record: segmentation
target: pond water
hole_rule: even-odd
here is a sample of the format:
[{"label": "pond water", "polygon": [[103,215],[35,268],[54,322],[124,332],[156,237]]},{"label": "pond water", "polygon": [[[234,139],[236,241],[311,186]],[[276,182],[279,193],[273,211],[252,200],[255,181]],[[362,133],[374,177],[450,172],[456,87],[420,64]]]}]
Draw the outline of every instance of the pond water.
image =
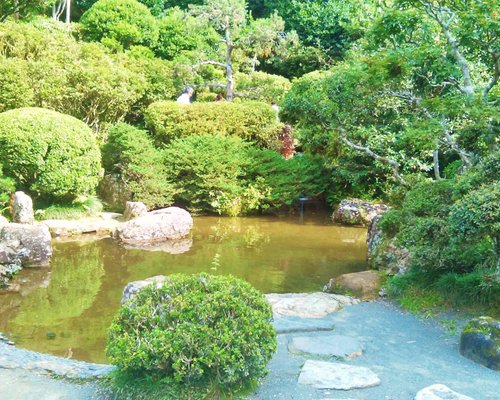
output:
[{"label": "pond water", "polygon": [[53,258],[50,268],[24,269],[16,280],[21,283],[21,292],[0,295],[0,331],[24,348],[94,362],[107,362],[104,353],[106,331],[119,306],[123,288],[129,282],[161,274],[206,272],[214,274],[232,274],[246,280],[264,293],[273,293],[320,291],[329,279],[341,274],[365,269],[366,243],[366,229],[330,225],[326,215],[311,215],[302,220],[297,217],[280,218],[276,217],[236,218],[196,217],[191,238],[168,250],[181,254],[173,254],[152,248],[147,251],[124,247],[110,239],[64,242],[55,241]]}]

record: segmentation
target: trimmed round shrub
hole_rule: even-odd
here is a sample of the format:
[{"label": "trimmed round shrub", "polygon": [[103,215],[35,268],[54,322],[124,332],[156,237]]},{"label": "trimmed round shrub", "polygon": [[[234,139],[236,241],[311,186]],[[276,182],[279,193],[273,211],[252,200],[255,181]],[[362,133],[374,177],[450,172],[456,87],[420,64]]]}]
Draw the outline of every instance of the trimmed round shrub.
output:
[{"label": "trimmed round shrub", "polygon": [[247,140],[255,141],[258,145],[266,147],[274,145],[280,125],[276,120],[276,114],[269,104],[254,101],[242,102],[228,102],[206,103],[196,102],[188,106],[169,101],[152,103],[145,112],[145,119],[148,127],[152,132],[159,143],[167,143],[173,139],[184,136],[210,134],[217,134],[225,136],[235,136]]},{"label": "trimmed round shrub", "polygon": [[124,123],[119,123],[110,129],[106,143],[102,147],[102,157],[103,165],[107,174],[118,175],[120,181],[125,186],[125,190],[131,194],[131,200],[144,202],[149,208],[161,207],[171,205],[174,192],[174,188],[168,180],[168,173],[163,163],[162,153],[155,149],[147,132]]},{"label": "trimmed round shrub", "polygon": [[39,108],[21,108],[0,113],[0,162],[3,166],[4,174],[15,179],[17,188],[27,190],[33,195],[48,199],[70,200],[78,195],[93,193],[97,185],[101,171],[99,148],[92,130],[84,123],[72,117],[50,110]]},{"label": "trimmed round shrub", "polygon": [[149,47],[154,47],[158,39],[158,29],[156,20],[146,6],[134,0],[99,0],[87,11],[83,15],[80,20],[83,32],[86,38],[93,41],[102,41],[108,46],[113,42],[127,48],[133,45],[143,45]]},{"label": "trimmed round shrub", "polygon": [[292,84],[288,79],[282,76],[269,74],[257,71],[250,74],[237,73],[235,77],[236,79],[236,91],[243,94],[247,97],[256,100],[269,103],[275,102],[278,103],[282,101],[285,95],[291,88]]},{"label": "trimmed round shrub", "polygon": [[231,276],[212,276],[207,274],[191,275],[178,275],[170,275],[163,286],[152,285],[145,288],[122,306],[109,331],[106,352],[112,362],[123,372],[132,374],[138,377],[148,376],[167,383],[178,383],[189,386],[208,384],[217,389],[229,390],[238,388],[248,380],[261,378],[266,374],[266,366],[276,350],[276,333],[271,323],[272,311],[264,296],[245,281]]}]

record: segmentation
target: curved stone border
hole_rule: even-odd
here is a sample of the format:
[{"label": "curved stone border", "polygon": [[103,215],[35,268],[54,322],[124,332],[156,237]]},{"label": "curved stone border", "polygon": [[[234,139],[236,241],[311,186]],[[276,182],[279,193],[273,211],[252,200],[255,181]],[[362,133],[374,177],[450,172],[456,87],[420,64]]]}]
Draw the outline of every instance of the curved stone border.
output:
[{"label": "curved stone border", "polygon": [[73,379],[91,379],[100,378],[108,374],[116,368],[110,365],[96,364],[68,359],[22,349],[7,344],[0,340],[0,368],[9,369],[20,369],[52,374],[61,377]]}]

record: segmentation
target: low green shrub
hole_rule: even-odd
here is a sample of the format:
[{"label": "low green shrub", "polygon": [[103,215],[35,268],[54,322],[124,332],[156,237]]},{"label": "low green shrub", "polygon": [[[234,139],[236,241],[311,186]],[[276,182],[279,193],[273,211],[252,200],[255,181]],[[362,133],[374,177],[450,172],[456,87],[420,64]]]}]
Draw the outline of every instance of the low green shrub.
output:
[{"label": "low green shrub", "polygon": [[248,145],[238,137],[229,137],[214,135],[200,135],[196,136],[187,136],[173,140],[164,150],[164,162],[177,193],[174,201],[194,212],[214,212],[224,215],[240,215],[250,209],[258,207],[258,200],[261,195],[255,184],[250,186],[246,180],[246,170],[251,161],[247,152]]},{"label": "low green shrub", "polygon": [[52,204],[48,207],[35,210],[35,218],[38,220],[60,219],[69,220],[75,220],[86,217],[96,217],[103,211],[104,207],[100,199],[95,196],[79,196],[69,204]]},{"label": "low green shrub", "polygon": [[245,140],[255,141],[259,146],[272,146],[276,139],[279,127],[274,110],[267,104],[253,101],[245,102],[229,102],[207,103],[196,102],[188,106],[182,105],[175,102],[164,101],[151,104],[144,113],[147,126],[151,131],[158,142],[167,143],[175,138],[192,135],[215,134],[226,136],[235,136]]},{"label": "low green shrub", "polygon": [[81,17],[80,22],[85,38],[94,41],[102,41],[106,43],[116,42],[125,48],[128,48],[133,45],[143,45],[149,47],[154,47],[158,39],[158,28],[156,19],[152,16],[148,8],[144,5],[135,0],[99,0],[88,10]]},{"label": "low green shrub", "polygon": [[49,110],[38,108],[21,108],[0,113],[0,162],[4,167],[4,174],[16,180],[16,187],[27,191],[31,194],[43,198],[65,200],[73,200],[77,195],[93,193],[97,185],[101,173],[100,158],[100,152],[94,135],[89,127],[82,122],[72,117]]},{"label": "low green shrub", "polygon": [[155,381],[178,383],[188,386],[209,385],[216,391],[229,392],[242,386],[246,381],[263,377],[266,373],[266,366],[276,349],[276,333],[271,323],[272,311],[264,296],[246,282],[231,276],[199,275],[171,275],[162,287],[148,286],[122,306],[109,331],[106,352],[111,361],[120,371],[140,378],[146,376]]},{"label": "low green shrub", "polygon": [[120,123],[110,128],[106,142],[102,147],[102,157],[103,165],[107,174],[118,174],[120,181],[124,184],[126,190],[132,194],[131,200],[144,202],[149,208],[156,208],[171,205],[175,190],[169,179],[169,173],[163,163],[162,153],[155,149],[147,132],[124,123]]}]

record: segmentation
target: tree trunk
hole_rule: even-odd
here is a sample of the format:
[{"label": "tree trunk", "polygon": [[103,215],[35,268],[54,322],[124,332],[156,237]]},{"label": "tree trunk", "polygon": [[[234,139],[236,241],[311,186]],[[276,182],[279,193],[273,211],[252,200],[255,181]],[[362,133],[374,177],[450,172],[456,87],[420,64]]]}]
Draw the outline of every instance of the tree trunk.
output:
[{"label": "tree trunk", "polygon": [[66,24],[68,24],[69,25],[71,21],[71,0],[66,0]]},{"label": "tree trunk", "polygon": [[436,142],[436,147],[433,153],[434,173],[436,181],[437,180],[441,180],[439,161],[439,147],[437,139]]},{"label": "tree trunk", "polygon": [[234,97],[234,80],[232,64],[232,52],[234,47],[233,43],[231,39],[231,34],[230,30],[229,17],[226,17],[226,27],[225,31],[226,49],[226,78],[227,82],[226,89],[226,101],[232,101]]}]

